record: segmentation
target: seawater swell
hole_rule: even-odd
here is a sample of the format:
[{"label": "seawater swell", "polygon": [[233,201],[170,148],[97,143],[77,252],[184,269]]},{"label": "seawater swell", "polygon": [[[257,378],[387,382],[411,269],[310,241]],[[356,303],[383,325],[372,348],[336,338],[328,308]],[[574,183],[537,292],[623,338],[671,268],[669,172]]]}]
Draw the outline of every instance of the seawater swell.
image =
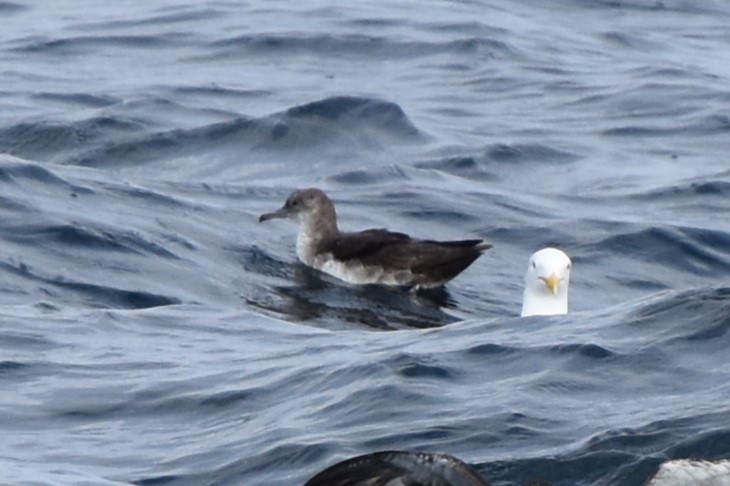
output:
[{"label": "seawater swell", "polygon": [[[5,27],[0,32],[0,357],[0,469],[9,484],[297,485],[339,459],[380,449],[438,450],[460,456],[496,484],[521,484],[538,477],[559,486],[641,486],[665,459],[730,457],[727,354],[729,334],[728,119],[728,7],[722,2],[649,1],[460,2],[346,5],[222,2],[203,6],[163,0],[126,3],[123,9],[96,2],[39,5],[0,2]],[[495,246],[441,292],[417,296],[398,290],[344,285],[299,264],[295,250],[296,227],[283,220],[260,226],[257,215],[278,208],[294,187],[320,186],[335,200],[342,230],[384,227],[430,239],[485,238]],[[563,247],[573,259],[570,316],[519,319],[524,272],[530,253],[546,244]]]},{"label": "seawater swell", "polygon": [[[139,278],[133,258],[178,259],[175,253],[149,235],[110,223],[103,217],[84,215],[83,208],[91,201],[103,199],[106,191],[97,181],[61,176],[52,169],[6,156],[0,160],[0,181],[5,195],[0,226],[0,234],[7,256],[2,259],[2,266],[15,277],[4,289],[11,294],[30,295],[39,292],[52,300],[65,296],[69,301],[77,301],[93,307],[142,308],[179,303],[178,298],[125,283],[124,272],[130,274],[133,281]],[[102,261],[122,272],[110,278],[108,271],[98,267]],[[50,267],[46,263],[55,259],[64,263]],[[58,211],[55,216],[47,210],[54,206]]]},{"label": "seawater swell", "polygon": [[[261,447],[256,454],[219,468],[202,458],[189,458],[199,465],[188,473],[137,476],[135,484],[184,484],[208,479],[213,485],[255,477],[271,484],[286,484],[281,475],[300,485],[308,476],[301,468],[304,463],[328,464],[328,457],[342,450],[365,423],[387,422],[393,425],[369,431],[364,448],[372,451],[385,448],[418,449],[423,444],[468,458],[480,447],[494,448],[498,458],[474,464],[483,475],[496,483],[519,484],[542,477],[558,484],[581,483],[640,486],[667,456],[679,456],[701,449],[703,457],[722,457],[730,443],[727,428],[712,428],[730,418],[727,406],[704,413],[689,413],[693,406],[715,379],[717,350],[730,344],[730,287],[719,287],[660,295],[631,303],[616,319],[608,313],[526,322],[522,327],[502,327],[505,322],[475,321],[420,333],[415,340],[412,333],[377,334],[344,341],[339,333],[310,335],[303,331],[296,340],[318,355],[318,360],[298,364],[296,371],[287,365],[295,348],[284,335],[275,360],[258,361],[266,352],[250,354],[235,373],[237,382],[253,384],[211,394],[209,398],[194,397],[187,414],[215,403],[216,413],[246,417],[247,443]],[[287,417],[292,425],[300,420],[317,424],[303,441],[293,441],[264,426],[272,412]],[[280,332],[274,329],[246,330],[249,339],[271,340]],[[611,412],[609,397],[632,390],[620,411]],[[545,456],[538,451],[549,445],[570,444],[568,452]],[[570,413],[579,413],[587,418],[580,432],[571,426]],[[521,392],[519,398],[501,395],[504,383]],[[250,413],[266,403],[277,405],[269,414]],[[683,403],[671,399],[679,388],[686,391],[691,390]],[[283,397],[297,392],[302,400],[291,404]],[[156,414],[175,414],[178,407],[162,408]],[[652,420],[672,410],[677,413],[671,419]],[[496,451],[506,445],[512,453],[503,457]],[[693,318],[685,321],[674,317],[685,314]],[[555,333],[570,336],[559,340]],[[526,458],[514,460],[513,453]],[[268,375],[279,377],[261,381]]]},{"label": "seawater swell", "polygon": [[352,34],[348,35],[327,34],[305,35],[281,35],[260,34],[240,36],[216,41],[211,45],[212,53],[203,58],[208,59],[226,59],[255,56],[300,56],[310,54],[320,54],[324,52],[329,56],[348,58],[370,58],[374,57],[391,60],[431,57],[442,54],[455,53],[488,58],[507,58],[515,55],[514,49],[506,44],[495,39],[482,37],[464,38],[448,42],[398,42],[390,37]]},{"label": "seawater swell", "polygon": [[643,225],[633,231],[629,226],[621,232],[607,237],[596,243],[595,248],[600,251],[610,249],[622,251],[636,255],[647,254],[656,262],[679,271],[694,273],[705,276],[721,277],[730,273],[730,258],[725,250],[730,246],[730,235],[722,231],[688,227],[647,227]]},{"label": "seawater swell", "polygon": [[[115,104],[104,108],[109,114],[84,120],[53,124],[44,123],[23,123],[0,130],[0,150],[22,158],[46,160],[60,164],[115,169],[183,158],[195,164],[191,169],[198,169],[199,163],[190,156],[201,158],[223,152],[228,164],[250,152],[276,154],[286,157],[288,151],[311,151],[317,154],[322,150],[339,150],[345,146],[355,146],[367,151],[380,151],[395,142],[414,144],[425,138],[396,104],[376,99],[349,97],[334,97],[291,108],[281,113],[258,119],[231,116],[231,120],[193,129],[179,129],[149,134],[144,122],[125,116],[114,115]],[[145,111],[145,103],[137,107],[137,111]],[[66,154],[63,159],[57,154]],[[177,169],[185,169],[178,164]]]}]

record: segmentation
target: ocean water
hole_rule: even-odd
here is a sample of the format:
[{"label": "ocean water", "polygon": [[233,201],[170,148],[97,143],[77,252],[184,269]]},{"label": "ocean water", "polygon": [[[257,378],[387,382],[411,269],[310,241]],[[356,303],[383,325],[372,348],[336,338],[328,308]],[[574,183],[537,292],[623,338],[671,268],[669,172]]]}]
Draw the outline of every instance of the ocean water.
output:
[{"label": "ocean water", "polygon": [[[666,458],[730,458],[730,4],[722,0],[400,1],[390,2],[122,0],[0,1],[0,346],[0,485],[300,485],[324,467],[351,456],[384,449],[439,451],[459,456],[496,485],[517,485],[538,477],[557,485],[642,485]],[[257,224],[258,214],[278,208],[293,188],[322,187],[336,202],[342,229],[385,227],[428,238],[485,238],[495,246],[442,291],[418,297],[399,290],[342,285],[296,262],[294,225],[284,221]],[[555,244],[573,257],[570,316],[519,318],[524,271],[532,251]]]}]

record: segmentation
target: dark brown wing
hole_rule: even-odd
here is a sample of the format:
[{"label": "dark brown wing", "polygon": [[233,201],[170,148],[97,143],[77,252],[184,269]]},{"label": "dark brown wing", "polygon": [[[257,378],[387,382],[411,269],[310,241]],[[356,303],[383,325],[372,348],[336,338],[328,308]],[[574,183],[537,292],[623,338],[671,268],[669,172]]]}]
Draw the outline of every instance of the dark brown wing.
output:
[{"label": "dark brown wing", "polygon": [[417,256],[411,268],[414,273],[440,274],[453,277],[465,269],[479,257],[484,251],[492,246],[480,240],[460,240],[443,242],[433,241],[424,241],[419,244],[420,251],[415,252]]},{"label": "dark brown wing", "polygon": [[401,451],[383,451],[355,457],[336,464],[324,470],[308,481],[304,486],[382,486],[386,485],[419,486],[489,486],[488,482],[481,477],[475,470],[455,457],[444,454]]},{"label": "dark brown wing", "polygon": [[407,270],[415,275],[412,284],[425,285],[439,285],[455,277],[475,261],[490,245],[480,240],[439,241],[414,239],[405,234],[378,229],[354,233],[343,233],[333,242],[328,242],[327,251],[331,251],[336,259],[344,261],[356,261],[366,266],[374,265],[381,266],[387,271],[398,271]]},{"label": "dark brown wing", "polygon": [[388,231],[384,229],[372,229],[355,233],[341,233],[335,242],[331,243],[331,251],[335,259],[345,261],[354,259],[359,260],[366,264],[372,261],[378,261],[384,250],[399,245],[407,244],[413,241],[407,234]]}]

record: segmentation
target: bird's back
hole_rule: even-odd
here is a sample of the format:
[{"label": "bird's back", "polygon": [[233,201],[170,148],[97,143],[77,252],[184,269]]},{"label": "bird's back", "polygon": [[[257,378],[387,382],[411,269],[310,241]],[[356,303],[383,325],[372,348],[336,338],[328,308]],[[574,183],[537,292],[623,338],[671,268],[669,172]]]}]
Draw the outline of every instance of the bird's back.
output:
[{"label": "bird's back", "polygon": [[349,459],[329,467],[308,481],[304,486],[489,486],[488,482],[481,477],[474,469],[457,458],[445,454],[402,451],[382,451]]},{"label": "bird's back", "polygon": [[439,286],[455,277],[469,266],[486,250],[492,246],[481,240],[436,241],[414,239],[405,234],[378,229],[352,233],[341,233],[336,241],[328,242],[330,252],[335,260],[355,266],[374,267],[382,268],[386,272],[409,272],[411,276],[409,284],[430,287]]}]

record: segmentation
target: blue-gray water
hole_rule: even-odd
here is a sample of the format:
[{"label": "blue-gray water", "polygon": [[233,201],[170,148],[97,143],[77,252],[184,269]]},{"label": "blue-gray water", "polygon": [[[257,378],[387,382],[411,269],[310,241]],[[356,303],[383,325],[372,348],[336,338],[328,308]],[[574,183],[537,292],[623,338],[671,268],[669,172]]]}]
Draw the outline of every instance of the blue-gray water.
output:
[{"label": "blue-gray water", "polygon": [[[730,4],[722,0],[537,1],[253,2],[13,0],[0,3],[0,483],[56,485],[299,485],[323,467],[350,456],[382,449],[434,450],[459,456],[499,486],[543,477],[557,485],[641,485],[664,459],[730,457]],[[399,291],[342,286],[296,263],[294,226],[282,220],[258,225],[257,214],[278,208],[292,188],[320,186],[335,200],[343,229],[386,227],[430,238],[486,238],[495,246],[441,293],[417,298]],[[573,257],[570,316],[519,319],[523,277],[530,253],[545,245],[559,245]]]}]

